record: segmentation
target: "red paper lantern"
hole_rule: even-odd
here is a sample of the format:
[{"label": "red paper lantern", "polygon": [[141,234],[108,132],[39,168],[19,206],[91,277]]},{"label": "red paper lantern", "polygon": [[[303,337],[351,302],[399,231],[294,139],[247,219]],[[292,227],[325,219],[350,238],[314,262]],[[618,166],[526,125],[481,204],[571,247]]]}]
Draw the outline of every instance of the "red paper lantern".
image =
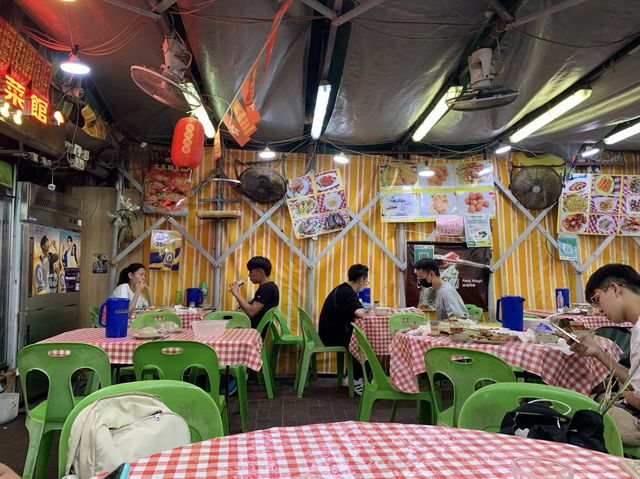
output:
[{"label": "red paper lantern", "polygon": [[204,151],[204,127],[197,118],[185,117],[177,121],[174,131],[171,150],[171,160],[175,166],[193,168],[199,166],[202,162]]}]

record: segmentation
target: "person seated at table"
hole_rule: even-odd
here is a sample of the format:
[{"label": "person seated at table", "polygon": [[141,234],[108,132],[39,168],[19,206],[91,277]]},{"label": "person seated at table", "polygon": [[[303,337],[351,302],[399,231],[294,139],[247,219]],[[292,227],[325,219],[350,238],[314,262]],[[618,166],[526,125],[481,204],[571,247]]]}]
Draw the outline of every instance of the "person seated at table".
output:
[{"label": "person seated at table", "polygon": [[[348,349],[353,330],[352,321],[357,317],[364,317],[365,311],[357,293],[368,285],[368,276],[369,268],[361,264],[353,264],[348,271],[348,281],[336,286],[329,294],[325,300],[320,313],[319,322],[319,335],[325,346],[342,346]],[[363,389],[362,370],[360,362],[354,361],[354,385],[356,393],[361,395]],[[345,380],[344,385],[349,385]]]},{"label": "person seated at table", "polygon": [[[229,285],[229,290],[233,296],[238,302],[240,308],[251,320],[252,327],[257,328],[265,313],[272,308],[278,306],[279,302],[279,290],[276,284],[269,278],[272,270],[272,264],[268,258],[260,256],[255,256],[248,261],[246,266],[249,272],[249,280],[254,284],[260,285],[259,286],[253,298],[249,301],[242,297],[239,290],[240,286],[239,282],[234,282]],[[266,327],[262,335],[266,335],[267,329]]]},{"label": "person seated at table", "polygon": [[627,381],[632,372],[631,380],[627,390],[621,394],[624,399],[609,410],[620,432],[623,444],[629,446],[640,446],[640,366],[640,318],[640,274],[630,266],[622,264],[609,264],[599,268],[588,279],[585,289],[585,294],[593,306],[600,309],[609,320],[615,323],[633,322],[630,345],[630,369],[625,368],[600,347],[593,337],[584,333],[578,335],[579,343],[571,342],[570,349],[581,356],[594,357],[611,371],[621,385]]},{"label": "person seated at table", "polygon": [[449,283],[443,280],[440,275],[440,271],[436,261],[429,259],[420,259],[414,265],[415,272],[418,279],[418,285],[423,288],[432,288],[435,292],[435,308],[437,320],[442,321],[452,317],[459,318],[467,318],[468,314],[465,304],[456,289]]},{"label": "person seated at table", "polygon": [[110,296],[116,298],[126,298],[130,300],[129,313],[149,307],[149,302],[147,298],[151,296],[146,281],[146,269],[142,263],[132,263],[121,271],[119,277],[118,284]]}]

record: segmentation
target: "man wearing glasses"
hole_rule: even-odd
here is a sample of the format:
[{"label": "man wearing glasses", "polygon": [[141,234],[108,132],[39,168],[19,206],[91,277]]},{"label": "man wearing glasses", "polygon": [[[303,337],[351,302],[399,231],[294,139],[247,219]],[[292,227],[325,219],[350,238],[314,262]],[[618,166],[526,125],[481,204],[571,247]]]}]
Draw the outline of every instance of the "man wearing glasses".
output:
[{"label": "man wearing glasses", "polygon": [[619,264],[608,264],[595,271],[588,280],[585,290],[586,295],[594,307],[599,308],[610,321],[617,323],[629,322],[634,324],[631,335],[630,348],[630,369],[625,368],[599,347],[593,338],[587,334],[578,335],[580,343],[570,344],[571,350],[582,356],[594,357],[612,372],[620,384],[624,383],[632,373],[630,385],[622,396],[625,400],[610,409],[610,413],[617,425],[620,432],[623,444],[630,446],[640,446],[640,366],[640,321],[640,274],[630,266]]}]

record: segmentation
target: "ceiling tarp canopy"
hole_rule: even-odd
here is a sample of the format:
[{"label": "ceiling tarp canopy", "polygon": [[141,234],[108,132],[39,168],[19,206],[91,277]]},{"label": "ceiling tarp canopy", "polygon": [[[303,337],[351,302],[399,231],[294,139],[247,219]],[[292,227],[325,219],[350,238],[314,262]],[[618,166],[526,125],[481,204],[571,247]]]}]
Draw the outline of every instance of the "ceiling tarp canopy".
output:
[{"label": "ceiling tarp canopy", "polygon": [[[618,123],[640,117],[640,49],[632,48],[640,43],[640,2],[600,0],[385,0],[293,0],[280,26],[268,71],[258,70],[255,101],[262,118],[249,146],[259,147],[289,140],[302,144],[308,141],[317,87],[321,80],[334,81],[322,139],[337,145],[382,146],[399,150],[409,144],[418,149],[490,145],[502,139],[558,98],[581,85],[593,89],[589,99],[521,142],[523,148],[551,149],[555,145],[579,145],[602,140]],[[242,83],[268,36],[273,17],[281,4],[276,0],[166,0],[159,2],[140,0],[99,0],[65,3],[58,0],[12,0],[40,30],[60,44],[79,46],[80,55],[93,68],[89,81],[102,100],[116,128],[132,140],[169,142],[175,121],[186,113],[165,106],[147,95],[131,81],[131,65],[161,66],[163,59],[161,45],[166,28],[175,28],[184,38],[194,58],[189,73],[198,84],[216,126]],[[520,93],[513,103],[489,110],[466,112],[449,110],[417,145],[410,136],[448,87],[468,82],[467,56],[482,45],[493,48],[493,85],[515,86]],[[334,18],[352,11],[359,13],[340,26],[334,25],[319,5],[335,11]],[[630,139],[615,145],[616,149],[638,149],[640,139]],[[515,26],[493,9],[499,3],[509,17],[521,23]]]}]

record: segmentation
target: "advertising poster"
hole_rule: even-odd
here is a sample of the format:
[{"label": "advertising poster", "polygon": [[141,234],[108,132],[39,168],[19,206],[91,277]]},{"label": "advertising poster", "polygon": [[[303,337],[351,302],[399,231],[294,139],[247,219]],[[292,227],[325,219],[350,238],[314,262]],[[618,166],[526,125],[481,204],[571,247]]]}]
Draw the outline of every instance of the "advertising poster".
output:
[{"label": "advertising poster", "polygon": [[465,235],[467,246],[472,247],[489,247],[492,245],[492,241],[490,220],[487,215],[467,215],[464,220],[465,226]]},{"label": "advertising poster", "polygon": [[468,261],[481,265],[489,265],[491,255],[490,248],[476,247],[471,248],[462,243],[407,242],[407,257],[408,261],[406,275],[406,307],[417,307],[424,310],[434,310],[435,300],[435,291],[431,288],[420,288],[417,284],[417,279],[414,268],[415,250],[425,246],[433,246],[435,255],[445,257],[450,261],[442,260],[438,261],[441,278],[455,287],[465,304],[473,304],[486,309],[488,305],[488,289],[490,273],[489,269],[477,266],[455,263],[456,260]]},{"label": "advertising poster", "polygon": [[[382,219],[386,222],[416,222],[433,221],[442,216],[483,214],[494,218],[495,209],[492,162],[479,158],[471,160],[443,163],[442,160],[429,159],[416,163],[393,163],[379,166],[379,177],[382,196]],[[421,172],[428,172],[432,176],[422,176]]]},{"label": "advertising poster", "polygon": [[58,292],[76,292],[80,290],[80,264],[81,248],[80,233],[72,231],[60,230],[60,268],[58,286]]},{"label": "advertising poster", "polygon": [[179,267],[181,247],[182,237],[178,231],[170,230],[153,230],[151,236],[150,257],[149,270],[178,271]]},{"label": "advertising poster", "polygon": [[105,253],[93,253],[92,270],[92,274],[107,274],[109,266],[109,256]]},{"label": "advertising poster", "polygon": [[39,295],[72,292],[78,292],[80,288],[80,264],[81,246],[80,233],[39,225],[30,225],[30,235],[33,245],[32,295]]},{"label": "advertising poster", "polygon": [[296,238],[307,238],[342,230],[350,221],[347,202],[339,170],[330,170],[325,172],[311,173],[302,177],[290,179],[287,185],[287,204],[294,228]]},{"label": "advertising poster", "polygon": [[558,233],[600,235],[640,236],[640,176],[629,175],[571,174],[565,182],[559,202]]},{"label": "advertising poster", "polygon": [[147,171],[144,184],[143,207],[143,211],[147,213],[164,214],[169,214],[175,216],[187,216],[188,210],[189,197],[192,188],[191,175],[191,171],[187,169],[180,169],[171,167],[155,166],[151,166]]}]

